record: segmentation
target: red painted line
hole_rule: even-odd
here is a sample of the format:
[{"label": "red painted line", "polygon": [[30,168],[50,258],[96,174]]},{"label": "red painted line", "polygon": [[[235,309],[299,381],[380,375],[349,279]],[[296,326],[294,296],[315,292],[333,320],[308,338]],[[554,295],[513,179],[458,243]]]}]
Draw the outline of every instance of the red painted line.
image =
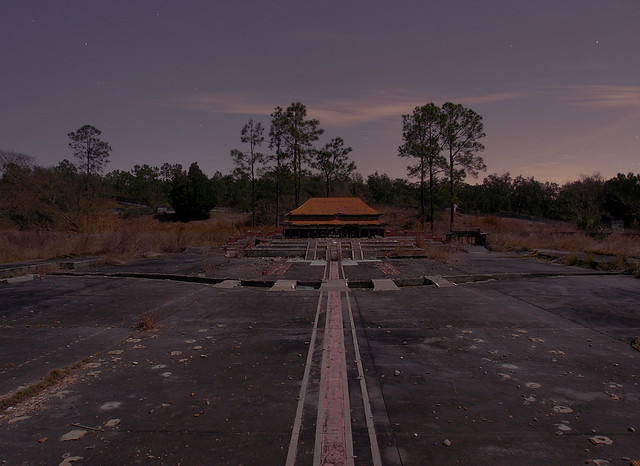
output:
[{"label": "red painted line", "polygon": [[[318,414],[319,421],[318,426],[321,430],[321,435],[316,438],[321,441],[321,445],[316,445],[316,454],[314,460],[314,465],[344,465],[353,464],[349,403],[349,396],[346,381],[346,363],[342,317],[341,297],[339,291],[329,291],[328,295],[324,345],[324,353],[321,382],[321,399],[319,405],[322,409]],[[339,279],[338,263],[330,261],[329,279]]]},{"label": "red painted line", "polygon": [[344,349],[341,308],[339,301],[339,292],[334,291],[329,293],[327,334],[325,334],[326,342],[325,390],[324,405],[324,420],[320,464],[346,464],[347,459],[346,450],[346,435],[344,404],[345,400],[345,393],[343,392],[342,365],[344,358]]},{"label": "red painted line", "polygon": [[298,446],[302,425],[303,412],[309,386],[311,368],[313,355],[316,347],[316,340],[320,313],[321,311],[322,297],[320,297],[317,305],[313,328],[310,341],[309,350],[307,357],[303,379],[301,385],[297,409],[291,437],[285,466],[295,466],[298,450]]},{"label": "red painted line", "polygon": [[330,262],[329,276],[328,278],[333,280],[335,279],[339,279],[339,270],[338,263],[334,261]]}]

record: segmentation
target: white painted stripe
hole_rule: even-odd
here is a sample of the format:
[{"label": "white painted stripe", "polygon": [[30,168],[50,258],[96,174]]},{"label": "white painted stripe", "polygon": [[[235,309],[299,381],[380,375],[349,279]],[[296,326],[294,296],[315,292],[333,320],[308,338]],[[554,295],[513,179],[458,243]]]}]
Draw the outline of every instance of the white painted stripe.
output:
[{"label": "white painted stripe", "polygon": [[[376,433],[374,420],[371,408],[371,405],[365,378],[362,361],[357,338],[356,329],[349,292],[346,295],[347,308],[353,343],[355,360],[357,368],[361,391],[364,410],[371,450],[373,466],[381,466],[382,462]],[[344,273],[344,269],[341,264],[342,277],[346,277]]]},{"label": "white painted stripe", "polygon": [[347,293],[347,305],[349,320],[352,332],[353,343],[356,363],[360,385],[366,421],[372,456],[372,464],[375,466],[381,466],[382,464],[380,452],[375,429],[375,425],[373,416],[364,373],[359,346],[357,339],[356,330],[350,299],[349,293]]},{"label": "white painted stripe", "polygon": [[[324,402],[326,394],[326,385],[325,381],[326,377],[326,370],[325,372],[327,352],[325,347],[327,343],[324,343],[322,350],[322,356],[319,394],[317,410],[316,431],[314,446],[314,458],[313,465],[316,466],[320,465],[322,445],[322,441],[324,421],[325,411]],[[325,312],[325,342],[326,342],[326,337],[328,321],[328,317]],[[328,298],[327,300],[327,308],[328,306]]]},{"label": "white painted stripe", "polygon": [[304,259],[306,260],[310,260],[309,251],[310,251],[311,241],[309,241],[308,240],[307,245],[305,252]]},{"label": "white painted stripe", "polygon": [[313,354],[315,350],[317,335],[317,330],[322,301],[324,293],[322,291],[318,301],[313,328],[309,345],[309,349],[306,361],[306,365],[298,399],[298,403],[286,461],[286,466],[294,466],[296,458],[302,421],[303,411],[304,405],[309,384]]},{"label": "white painted stripe", "polygon": [[[344,397],[344,420],[346,428],[345,436],[347,463],[349,465],[354,465],[354,456],[352,432],[350,400],[348,384],[346,358],[346,349],[344,343],[344,331],[342,331],[342,339],[343,357],[341,361],[341,365]],[[342,324],[342,307],[340,304],[340,320]],[[341,301],[340,293],[338,293],[338,300]]]}]

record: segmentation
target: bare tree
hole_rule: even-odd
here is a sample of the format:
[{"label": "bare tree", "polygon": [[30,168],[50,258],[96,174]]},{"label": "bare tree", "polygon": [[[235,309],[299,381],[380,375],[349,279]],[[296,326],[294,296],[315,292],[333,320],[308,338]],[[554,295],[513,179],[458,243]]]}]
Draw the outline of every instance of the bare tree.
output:
[{"label": "bare tree", "polygon": [[241,142],[249,145],[249,151],[245,152],[235,149],[231,151],[231,155],[234,159],[234,163],[240,172],[249,176],[251,184],[252,226],[255,226],[256,192],[256,173],[257,165],[264,160],[264,155],[258,151],[259,146],[264,142],[264,138],[263,133],[264,129],[261,123],[254,124],[252,119],[241,129]]}]

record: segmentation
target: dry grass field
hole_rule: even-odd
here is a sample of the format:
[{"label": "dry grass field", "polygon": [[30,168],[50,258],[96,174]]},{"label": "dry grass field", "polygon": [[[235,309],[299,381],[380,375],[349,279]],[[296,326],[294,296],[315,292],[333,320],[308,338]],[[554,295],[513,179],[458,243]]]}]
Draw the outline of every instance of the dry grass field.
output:
[{"label": "dry grass field", "polygon": [[211,219],[186,223],[178,222],[162,222],[148,215],[127,219],[123,219],[114,214],[97,217],[85,232],[34,232],[13,230],[6,227],[0,230],[0,263],[86,255],[91,256],[100,255],[112,260],[125,260],[156,255],[169,252],[177,252],[192,245],[217,247],[223,245],[229,237],[240,234],[247,229],[243,225],[247,216],[243,214],[221,212],[212,214]]},{"label": "dry grass field", "polygon": [[[478,229],[488,234],[488,248],[495,251],[530,251],[541,249],[564,251],[576,254],[565,257],[565,262],[591,266],[595,266],[595,256],[610,256],[609,267],[619,270],[623,269],[640,275],[640,267],[638,263],[640,256],[640,231],[615,232],[605,231],[598,235],[593,236],[581,231],[574,225],[567,222],[553,221],[544,222],[507,218],[499,218],[495,216],[476,216],[458,215],[455,220],[454,230]],[[415,210],[381,206],[377,207],[391,228],[400,230],[409,229],[430,234],[430,224],[421,225],[415,217]],[[449,230],[448,218],[442,218],[435,222],[434,235],[445,235]],[[425,249],[432,258],[446,262],[448,255],[425,244]],[[579,254],[593,255],[594,259],[577,259]]]},{"label": "dry grass field", "polygon": [[640,232],[636,231],[615,232],[606,230],[596,235],[590,235],[565,222],[538,222],[516,219],[507,219],[490,217],[470,217],[462,218],[460,223],[470,228],[476,227],[489,234],[489,249],[496,251],[530,251],[542,249],[569,252],[562,260],[568,265],[578,265],[605,270],[626,271],[640,278]]},{"label": "dry grass field", "polygon": [[611,232],[605,231],[601,234],[593,236],[585,233],[568,223],[562,222],[552,222],[546,223],[515,219],[503,219],[490,216],[488,217],[468,217],[463,220],[465,224],[471,227],[478,227],[489,234],[490,245],[493,250],[520,250],[549,249],[574,252],[579,252],[633,258],[640,258],[640,232]]},{"label": "dry grass field", "polygon": [[[234,212],[215,212],[210,219],[186,223],[176,222],[163,222],[149,215],[126,219],[112,213],[96,217],[83,233],[63,232],[36,232],[20,231],[6,227],[0,227],[0,263],[87,255],[92,256],[101,255],[108,261],[124,261],[166,253],[180,251],[189,246],[209,246],[215,248],[224,245],[230,238],[248,233],[251,229],[247,227],[248,215]],[[538,222],[492,217],[457,216],[455,229],[479,228],[489,234],[489,249],[505,251],[521,251],[543,249],[612,256],[612,262],[631,271],[638,270],[635,259],[640,258],[640,237],[638,232],[607,233],[594,237],[581,232],[571,224],[560,222]],[[430,224],[421,225],[415,215],[415,210],[377,206],[391,229],[430,233]],[[420,242],[419,246],[432,258],[446,262],[457,245],[444,248]],[[448,219],[442,219],[435,223],[434,234],[443,236],[449,229]]]}]

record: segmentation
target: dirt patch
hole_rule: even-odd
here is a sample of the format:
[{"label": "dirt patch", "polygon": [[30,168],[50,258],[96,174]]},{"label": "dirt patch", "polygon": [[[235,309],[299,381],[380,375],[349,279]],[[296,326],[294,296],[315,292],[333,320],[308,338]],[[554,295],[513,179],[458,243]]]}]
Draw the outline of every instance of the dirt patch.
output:
[{"label": "dirt patch", "polygon": [[273,266],[262,271],[262,275],[275,276],[283,275],[288,271],[291,266],[291,262],[282,262]]},{"label": "dirt patch", "polygon": [[400,271],[394,266],[391,264],[387,262],[379,262],[381,263],[376,263],[376,267],[382,271],[385,275],[400,275]]}]

